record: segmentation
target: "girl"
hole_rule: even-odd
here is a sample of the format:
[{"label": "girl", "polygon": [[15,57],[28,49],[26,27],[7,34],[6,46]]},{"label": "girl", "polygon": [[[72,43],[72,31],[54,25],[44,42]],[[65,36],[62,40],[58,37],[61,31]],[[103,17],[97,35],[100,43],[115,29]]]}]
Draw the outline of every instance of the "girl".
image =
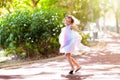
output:
[{"label": "girl", "polygon": [[[74,70],[76,72],[80,70],[81,68],[80,64],[72,57],[71,58],[71,53],[75,53],[73,52],[80,50],[82,48],[87,49],[85,48],[89,48],[85,46],[80,43],[80,42],[82,38],[77,32],[80,32],[82,35],[82,32],[75,28],[75,18],[72,16],[67,16],[66,18],[65,16],[65,20],[64,23],[66,27],[63,27],[61,32],[59,36],[59,42],[61,46],[60,47],[60,53],[65,53],[66,58],[67,58],[69,63],[71,67],[71,69],[69,73],[69,74],[73,74]],[[76,68],[75,70],[74,66],[75,64]]]}]

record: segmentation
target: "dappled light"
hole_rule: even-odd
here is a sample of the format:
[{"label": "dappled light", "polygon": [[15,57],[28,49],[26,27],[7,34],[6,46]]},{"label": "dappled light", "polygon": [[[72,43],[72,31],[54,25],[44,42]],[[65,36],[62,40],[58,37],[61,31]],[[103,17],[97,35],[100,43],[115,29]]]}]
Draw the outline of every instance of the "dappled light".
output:
[{"label": "dappled light", "polygon": [[[0,0],[0,80],[120,80],[120,0]],[[63,21],[65,21],[64,19],[66,15],[71,15],[71,21],[69,18],[66,21],[70,26],[68,34],[74,30],[74,28],[78,29],[79,37],[77,36],[80,40],[77,39],[79,44],[76,43],[76,45],[85,45],[85,47],[80,47],[80,51],[76,51],[70,55],[69,54],[65,56],[64,54],[60,54],[60,46],[59,41],[64,43],[62,44],[68,43],[66,39],[67,39],[67,31],[63,31],[66,33],[60,37],[63,39],[65,35],[65,40],[59,40],[60,34],[61,31],[66,28]],[[70,64],[76,65],[75,68],[70,69],[69,62],[73,62]],[[70,56],[74,57],[78,62],[77,64]],[[79,24],[73,24],[78,20]],[[72,52],[74,45],[70,49]],[[68,71],[72,70],[73,74]],[[68,53],[72,53],[69,50]],[[70,46],[66,45],[68,48]],[[75,42],[71,43],[74,44]],[[68,63],[67,58],[69,61]]]}]

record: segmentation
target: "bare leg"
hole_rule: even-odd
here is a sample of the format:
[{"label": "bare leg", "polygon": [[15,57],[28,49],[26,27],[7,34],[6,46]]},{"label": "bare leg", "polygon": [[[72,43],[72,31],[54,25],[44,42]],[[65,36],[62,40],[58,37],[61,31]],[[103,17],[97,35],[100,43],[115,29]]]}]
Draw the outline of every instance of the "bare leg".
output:
[{"label": "bare leg", "polygon": [[73,58],[71,56],[72,63],[77,66],[77,67],[75,71],[76,72],[80,70],[81,68],[80,64]]},{"label": "bare leg", "polygon": [[68,60],[71,67],[71,70],[74,70],[74,66],[72,62],[71,55],[70,53],[66,53],[66,57]]},{"label": "bare leg", "polygon": [[72,63],[77,66],[77,70],[79,68],[81,68],[80,64],[72,57],[71,56]]}]

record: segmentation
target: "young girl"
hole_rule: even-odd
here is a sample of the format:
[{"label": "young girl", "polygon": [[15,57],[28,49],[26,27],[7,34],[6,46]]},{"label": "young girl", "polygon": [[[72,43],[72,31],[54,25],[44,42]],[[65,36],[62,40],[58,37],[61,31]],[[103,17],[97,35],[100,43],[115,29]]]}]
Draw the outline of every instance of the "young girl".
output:
[{"label": "young girl", "polygon": [[[82,35],[82,32],[75,28],[74,23],[75,25],[75,20],[73,16],[68,16],[66,17],[65,18],[65,22],[64,23],[66,27],[63,27],[61,32],[59,36],[59,42],[61,46],[60,47],[60,53],[65,53],[66,58],[67,58],[69,63],[71,67],[71,69],[69,73],[69,74],[73,74],[74,70],[76,72],[80,70],[81,68],[80,64],[72,57],[71,58],[71,53],[74,53],[76,51],[81,50],[81,48],[85,48],[83,49],[89,48],[87,47],[82,44],[81,44],[80,40],[81,42],[82,38],[77,32],[81,33]],[[73,67],[76,66],[76,69]]]}]

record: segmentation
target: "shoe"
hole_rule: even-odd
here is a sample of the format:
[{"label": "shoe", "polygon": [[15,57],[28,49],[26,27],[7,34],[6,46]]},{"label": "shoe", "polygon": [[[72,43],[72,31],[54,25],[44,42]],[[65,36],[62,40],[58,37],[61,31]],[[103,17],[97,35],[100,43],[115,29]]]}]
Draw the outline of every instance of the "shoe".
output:
[{"label": "shoe", "polygon": [[81,69],[81,68],[82,67],[78,68],[74,71],[77,72]]},{"label": "shoe", "polygon": [[69,74],[73,74],[73,70],[72,69],[69,73]]}]

